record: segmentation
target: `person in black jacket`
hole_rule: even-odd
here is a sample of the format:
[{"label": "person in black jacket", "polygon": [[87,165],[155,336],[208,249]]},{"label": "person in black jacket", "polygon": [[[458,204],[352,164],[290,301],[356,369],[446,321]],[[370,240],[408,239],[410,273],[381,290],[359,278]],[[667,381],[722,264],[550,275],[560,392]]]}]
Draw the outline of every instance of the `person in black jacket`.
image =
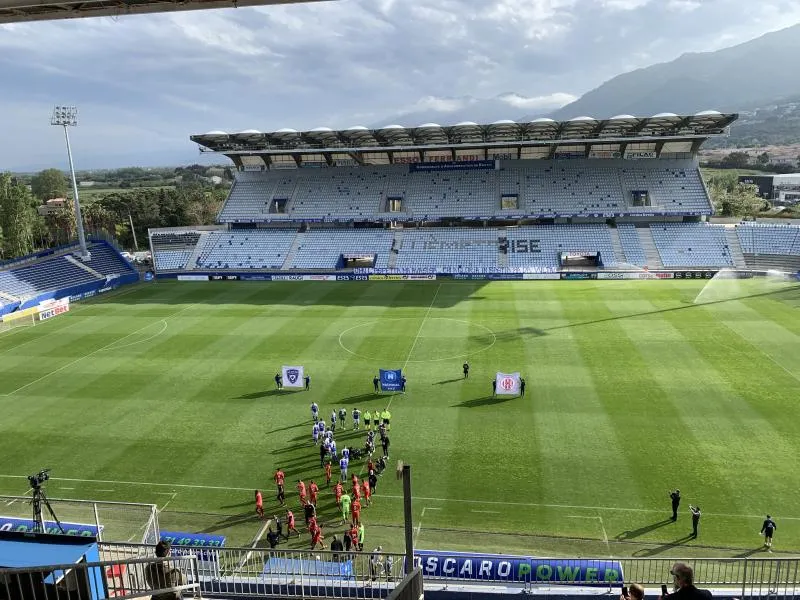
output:
[{"label": "person in black jacket", "polygon": [[673,578],[675,592],[659,597],[659,600],[709,600],[713,597],[709,590],[695,588],[693,581],[693,568],[684,562],[675,562],[670,572]]},{"label": "person in black jacket", "polygon": [[680,495],[680,490],[676,489],[668,494],[671,500],[672,512],[672,521],[677,521],[678,515],[678,510],[681,498]]},{"label": "person in black jacket", "polygon": [[760,533],[765,536],[765,547],[771,550],[772,543],[772,539],[774,531],[777,527],[775,523],[772,519],[770,515],[767,515],[765,520],[763,523],[762,528]]},{"label": "person in black jacket", "polygon": [[699,523],[701,516],[701,512],[699,507],[690,505],[690,509],[692,516],[692,526],[693,528],[692,537],[696,538],[698,535],[698,529]]}]

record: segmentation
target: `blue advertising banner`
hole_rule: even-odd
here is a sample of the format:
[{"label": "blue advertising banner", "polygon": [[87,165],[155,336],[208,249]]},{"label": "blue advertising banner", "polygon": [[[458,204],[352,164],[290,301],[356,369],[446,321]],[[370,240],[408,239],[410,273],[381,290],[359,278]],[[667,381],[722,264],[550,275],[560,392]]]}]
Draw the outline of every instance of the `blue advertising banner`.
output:
[{"label": "blue advertising banner", "polygon": [[390,370],[380,369],[379,373],[380,383],[382,391],[401,391],[402,383],[401,384],[402,374],[400,369],[394,370]]},{"label": "blue advertising banner", "polygon": [[[0,516],[0,531],[30,533],[34,532],[34,520]],[[65,534],[71,536],[96,538],[98,534],[98,528],[96,525],[61,522]],[[45,533],[54,534],[62,534],[55,522],[51,521],[44,521]]]},{"label": "blue advertising banner", "polygon": [[218,548],[225,547],[226,536],[206,534],[198,534],[182,532],[161,531],[160,539],[165,541],[169,541],[173,546],[172,555],[185,555],[192,554],[197,556],[198,560],[208,563],[218,563],[218,553],[209,551]]},{"label": "blue advertising banner", "polygon": [[419,550],[415,554],[415,565],[421,567],[423,575],[427,577],[505,582],[546,582],[579,585],[585,586],[619,584],[624,581],[622,567],[618,561],[610,560],[594,560],[540,559],[529,557]]},{"label": "blue advertising banner", "polygon": [[478,160],[480,161],[438,162],[425,162],[409,164],[410,172],[424,172],[462,170],[492,170],[496,169],[496,160]]}]

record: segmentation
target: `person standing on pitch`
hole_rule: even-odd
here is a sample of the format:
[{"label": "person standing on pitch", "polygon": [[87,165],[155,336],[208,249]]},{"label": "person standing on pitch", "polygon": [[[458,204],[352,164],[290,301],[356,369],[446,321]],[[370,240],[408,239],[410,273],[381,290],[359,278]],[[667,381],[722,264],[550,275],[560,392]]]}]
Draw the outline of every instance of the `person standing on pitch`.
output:
[{"label": "person standing on pitch", "polygon": [[364,414],[364,423],[365,427],[369,432],[371,429],[371,416],[372,416],[369,410],[366,410]]},{"label": "person standing on pitch", "polygon": [[347,476],[348,469],[349,463],[349,459],[343,456],[339,461],[340,471],[340,476],[342,480],[346,480]]},{"label": "person standing on pitch", "polygon": [[280,390],[283,388],[282,377],[280,373],[276,373],[275,377],[274,378],[276,385],[277,389]]},{"label": "person standing on pitch", "polygon": [[319,420],[319,408],[316,402],[312,402],[311,407],[311,412],[313,421],[315,425]]},{"label": "person standing on pitch", "polygon": [[331,420],[330,430],[335,433],[337,416],[336,411],[334,408],[331,413],[330,422]]},{"label": "person standing on pitch", "polygon": [[469,377],[469,367],[470,369],[468,362],[465,361],[462,368],[463,370],[463,376],[465,379]]},{"label": "person standing on pitch", "polygon": [[771,552],[773,534],[777,527],[775,523],[772,519],[770,515],[767,515],[762,525],[760,533],[765,536],[765,545],[769,550]]},{"label": "person standing on pitch", "polygon": [[692,526],[693,528],[692,537],[695,538],[698,536],[698,528],[701,515],[701,511],[700,511],[699,507],[690,505],[690,509],[692,516]]},{"label": "person standing on pitch", "polygon": [[307,392],[310,388],[310,377],[307,373],[304,378],[305,388],[305,389]]},{"label": "person standing on pitch", "polygon": [[496,396],[496,379],[493,379],[492,382],[492,395],[493,397]]},{"label": "person standing on pitch", "polygon": [[404,374],[401,377],[401,393],[405,394],[406,390],[406,384],[407,380]]},{"label": "person standing on pitch", "polygon": [[339,410],[339,421],[340,425],[343,430],[346,429],[346,422],[347,412],[346,408],[342,408],[340,409]]},{"label": "person standing on pitch", "polygon": [[380,378],[376,375],[373,379],[373,381],[374,393],[378,393],[379,391]]},{"label": "person standing on pitch", "polygon": [[680,491],[681,490],[677,489],[669,493],[669,496],[671,500],[672,514],[671,521],[677,521],[678,515],[678,510],[680,503],[681,498],[680,495]]},{"label": "person standing on pitch", "polygon": [[361,413],[359,409],[357,408],[353,408],[352,412],[353,426],[354,430],[359,430],[360,428],[360,423]]},{"label": "person standing on pitch", "polygon": [[520,378],[520,396],[524,398],[525,396],[526,382],[524,378]]},{"label": "person standing on pitch", "polygon": [[256,513],[259,518],[263,519],[264,515],[263,504],[263,498],[260,490],[255,490],[255,499]]},{"label": "person standing on pitch", "polygon": [[351,499],[350,494],[344,493],[341,498],[341,505],[342,523],[347,522],[349,517],[351,505]]}]

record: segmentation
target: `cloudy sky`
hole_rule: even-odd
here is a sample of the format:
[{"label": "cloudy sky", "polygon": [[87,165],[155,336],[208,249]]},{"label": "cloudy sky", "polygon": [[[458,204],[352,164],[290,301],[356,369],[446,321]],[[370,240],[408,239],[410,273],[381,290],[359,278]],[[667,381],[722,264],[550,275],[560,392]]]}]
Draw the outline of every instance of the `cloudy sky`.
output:
[{"label": "cloudy sky", "polygon": [[77,104],[80,108],[80,127],[71,134],[78,168],[181,163],[198,160],[197,152],[187,135],[211,130],[346,127],[357,124],[378,125],[424,114],[448,123],[448,114],[476,101],[492,99],[512,119],[557,108],[621,72],[675,58],[684,52],[716,50],[800,22],[800,1],[784,0],[340,0],[312,4],[6,25],[0,25],[0,170],[24,170],[66,165],[62,134],[48,125],[52,104]]}]

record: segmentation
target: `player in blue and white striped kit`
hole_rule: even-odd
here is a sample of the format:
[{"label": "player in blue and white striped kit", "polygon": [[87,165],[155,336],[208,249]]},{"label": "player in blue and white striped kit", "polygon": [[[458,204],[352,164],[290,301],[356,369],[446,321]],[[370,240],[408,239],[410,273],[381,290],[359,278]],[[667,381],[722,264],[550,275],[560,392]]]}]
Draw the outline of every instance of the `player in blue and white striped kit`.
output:
[{"label": "player in blue and white striped kit", "polygon": [[360,429],[360,425],[361,413],[359,409],[357,408],[353,408],[352,415],[354,425],[354,429],[356,430]]},{"label": "player in blue and white striped kit", "polygon": [[330,421],[331,422],[330,429],[331,430],[335,432],[337,416],[335,410],[333,410],[331,414]]},{"label": "player in blue and white striped kit", "polygon": [[312,403],[310,407],[313,420],[316,424],[319,419],[319,408],[316,402]]},{"label": "player in blue and white striped kit", "polygon": [[318,444],[319,430],[316,424],[312,425],[312,434],[313,442],[315,446]]},{"label": "player in blue and white striped kit", "polygon": [[349,463],[349,459],[342,457],[339,462],[341,477],[342,482],[347,480],[347,472]]},{"label": "player in blue and white striped kit", "polygon": [[330,440],[330,452],[332,457],[336,459],[337,453],[336,442],[332,437]]},{"label": "player in blue and white striped kit", "polygon": [[320,419],[317,423],[317,427],[319,431],[320,436],[324,436],[326,431],[326,425],[324,419]]},{"label": "player in blue and white striped kit", "polygon": [[350,455],[350,451],[348,447],[346,446],[345,446],[342,452],[343,459],[344,458],[346,458],[349,462]]}]

